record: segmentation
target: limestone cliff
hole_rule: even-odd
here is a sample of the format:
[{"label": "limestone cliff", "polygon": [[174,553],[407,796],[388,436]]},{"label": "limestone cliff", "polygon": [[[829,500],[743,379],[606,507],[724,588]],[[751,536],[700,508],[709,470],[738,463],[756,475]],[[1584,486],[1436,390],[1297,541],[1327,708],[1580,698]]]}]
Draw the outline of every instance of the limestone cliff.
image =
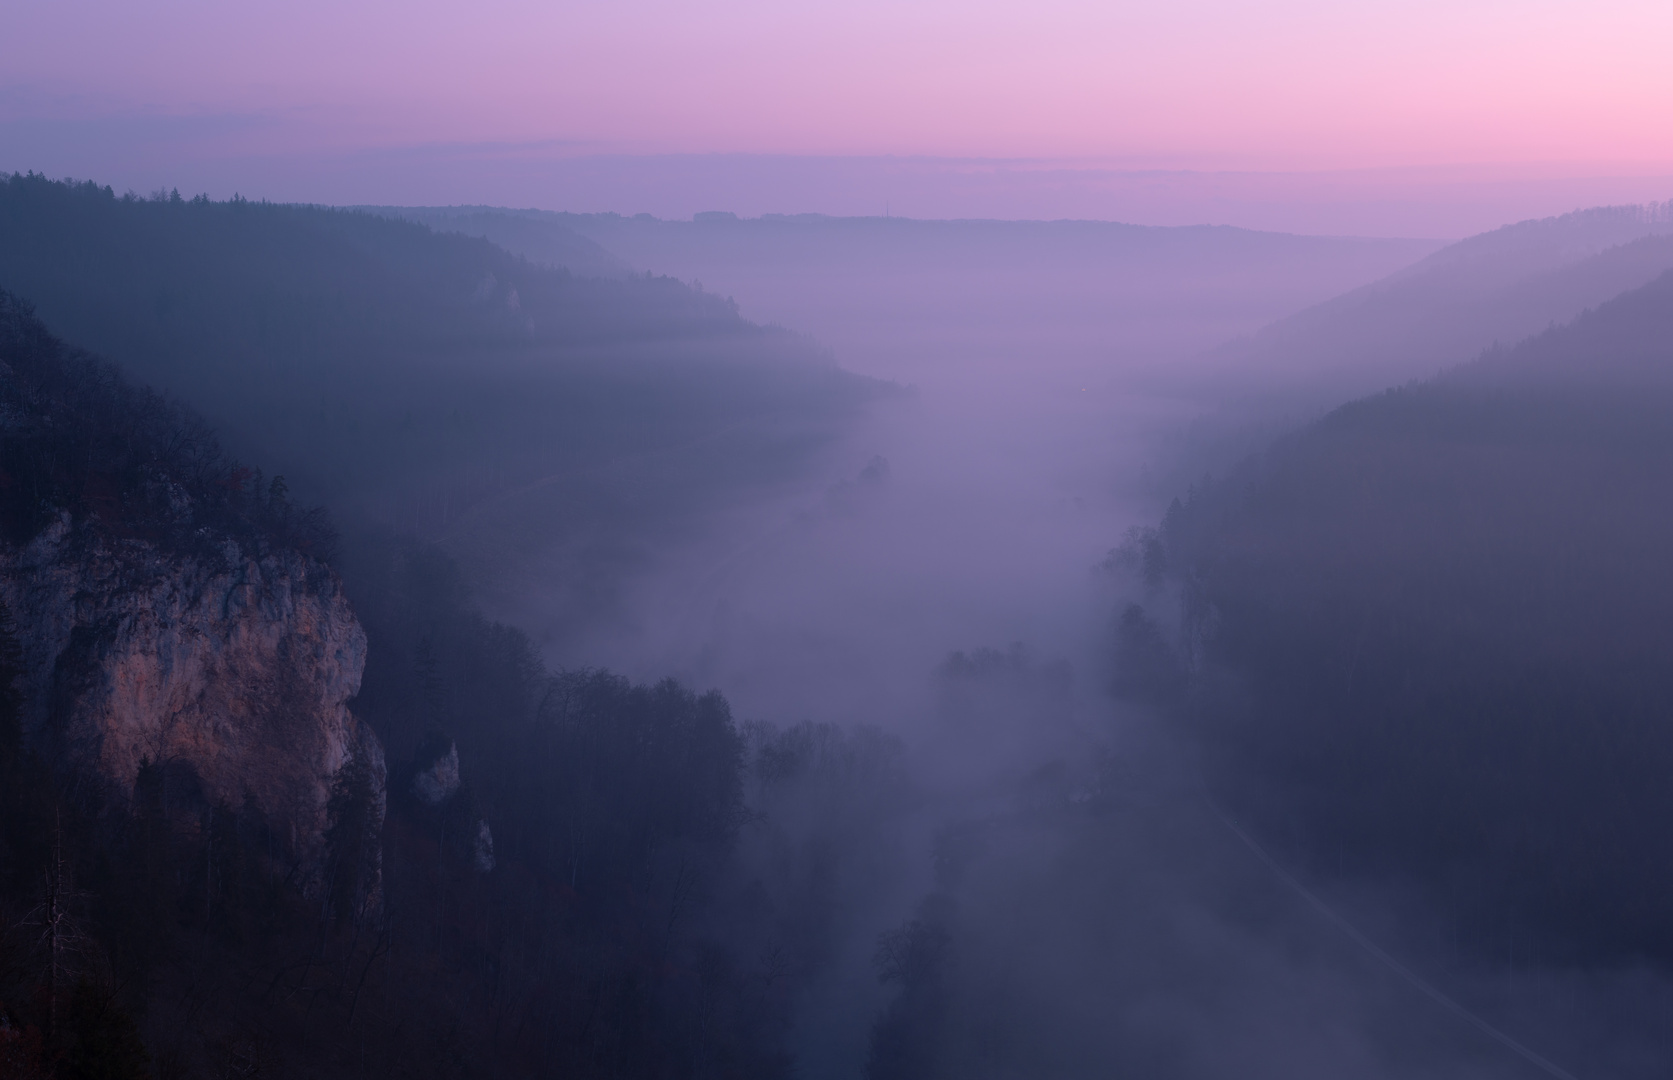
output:
[{"label": "limestone cliff", "polygon": [[252,557],[230,540],[196,555],[165,554],[145,541],[111,537],[92,528],[72,526],[66,514],[23,547],[0,551],[0,588],[17,621],[25,656],[25,736],[64,769],[102,784],[118,804],[130,797],[143,762],[190,765],[213,803],[259,810],[303,867],[305,880],[321,865],[332,779],[356,755],[368,766],[381,821],[386,773],[380,744],[346,706],[360,686],[367,642],[334,574],[326,565],[292,550]]}]

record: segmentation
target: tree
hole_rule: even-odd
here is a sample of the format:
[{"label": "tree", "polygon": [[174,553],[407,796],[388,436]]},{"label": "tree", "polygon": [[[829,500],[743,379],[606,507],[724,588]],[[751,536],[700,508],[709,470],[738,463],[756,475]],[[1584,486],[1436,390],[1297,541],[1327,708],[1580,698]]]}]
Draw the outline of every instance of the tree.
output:
[{"label": "tree", "polygon": [[323,902],[328,915],[358,925],[376,904],[379,893],[383,816],[374,785],[370,764],[357,752],[340,769],[334,779],[328,805],[328,827],[325,838],[327,857]]}]

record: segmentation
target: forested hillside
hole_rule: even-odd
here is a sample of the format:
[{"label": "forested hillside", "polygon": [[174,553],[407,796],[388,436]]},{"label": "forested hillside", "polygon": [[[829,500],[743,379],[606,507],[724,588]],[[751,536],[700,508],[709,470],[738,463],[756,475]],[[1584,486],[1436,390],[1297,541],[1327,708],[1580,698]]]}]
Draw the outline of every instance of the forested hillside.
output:
[{"label": "forested hillside", "polygon": [[1673,266],[1673,213],[1665,203],[1646,206],[1603,207],[1508,226],[1446,246],[1411,267],[1280,320],[1248,338],[1225,345],[1209,357],[1208,370],[1221,389],[1281,410],[1325,408],[1349,398],[1414,379],[1427,379],[1496,345],[1508,346],[1652,280]]},{"label": "forested hillside", "polygon": [[[611,224],[706,247],[749,236],[861,284],[808,301],[833,318],[866,288],[900,303],[922,333],[891,343],[943,377],[901,409],[867,409],[894,388],[848,375],[800,337],[747,322],[727,300],[666,277],[586,278],[409,221],[315,208],[117,196],[107,190],[15,176],[0,184],[0,281],[37,294],[0,301],[0,625],[0,1074],[59,1078],[275,1076],[895,1078],[1516,1075],[1506,1047],[1414,987],[1295,895],[1298,881],[1376,923],[1377,939],[1553,1060],[1622,1076],[1660,1075],[1672,881],[1660,820],[1673,811],[1668,547],[1673,544],[1673,275],[1444,376],[1349,404],[1190,495],[1090,576],[1107,534],[1133,520],[1100,456],[1164,454],[1154,439],[1084,439],[1146,424],[1151,402],[1113,411],[1070,373],[1118,354],[1083,324],[1072,364],[1028,320],[953,318],[1032,274],[1025,258],[968,294],[987,270],[930,280],[950,307],[864,274],[919,225],[821,219]],[[1113,279],[1093,274],[1109,250],[1031,280],[1037,299],[1074,277],[1084,302],[1179,256],[1172,282],[1153,280],[1173,347],[1236,316],[1255,269],[1295,259],[1305,285],[1403,254],[1393,246],[1185,229],[1210,255],[1156,242]],[[1503,273],[1469,311],[1495,311],[1515,267],[1554,258],[1552,304],[1646,273],[1663,257],[1660,236],[1575,257],[1545,224],[1460,249]],[[626,578],[648,631],[612,654],[636,673],[695,672],[702,683],[558,667],[565,653],[483,603],[484,585],[508,584],[553,621],[599,619]],[[895,446],[834,487],[824,473],[893,426]],[[943,246],[897,272],[953,265],[969,233],[931,223]],[[1033,225],[1016,234],[1071,246],[1127,233]],[[1585,247],[1641,220],[1572,220]],[[808,237],[853,241],[859,256],[824,264]],[[972,342],[1009,374],[983,384]],[[899,329],[864,306],[873,341]],[[182,675],[204,651],[238,659]],[[1111,640],[1094,625],[1119,597]],[[1070,404],[1029,413],[1029,394]],[[661,543],[676,554],[636,574]]]},{"label": "forested hillside", "polygon": [[234,450],[281,474],[300,496],[327,503],[352,535],[369,523],[446,541],[480,581],[517,582],[539,565],[549,580],[567,582],[556,606],[572,619],[610,603],[612,583],[660,537],[691,526],[707,509],[755,486],[784,480],[885,387],[848,375],[805,339],[749,324],[729,301],[665,277],[594,278],[529,263],[483,240],[358,212],[204,199],[118,197],[109,189],[16,174],[0,182],[0,286],[29,301],[52,330],[121,364],[136,379],[178,396],[218,425]]},{"label": "forested hillside", "polygon": [[[230,535],[253,549],[299,545],[333,560],[367,635],[366,668],[353,711],[374,729],[388,756],[388,817],[376,833],[368,774],[344,768],[330,804],[329,866],[380,867],[372,878],[333,874],[313,892],[249,806],[216,801],[185,765],[158,761],[132,792],[107,796],[20,727],[18,710],[59,707],[22,698],[14,642],[39,633],[33,611],[12,611],[6,646],[4,926],[0,981],[6,1066],[21,1076],[428,1075],[784,1076],[789,1002],[829,957],[838,928],[809,915],[811,882],[868,832],[846,824],[833,848],[828,818],[767,826],[750,806],[797,805],[810,782],[826,807],[859,798],[895,751],[882,736],[737,726],[724,700],[670,683],[637,686],[604,671],[549,673],[522,632],[482,618],[473,585],[434,537],[457,539],[461,518],[488,507],[507,547],[543,557],[579,535],[592,562],[567,568],[583,618],[632,551],[738,493],[784,478],[882,388],[844,374],[802,340],[744,322],[729,303],[668,279],[596,280],[533,266],[484,242],[365,215],[241,202],[119,198],[106,189],[14,176],[0,185],[0,281],[28,295],[6,301],[2,359],[35,396],[8,405],[1,489],[8,559],[62,518],[89,545],[141,542],[188,554]],[[74,930],[74,963],[40,944],[42,897],[62,906]],[[59,342],[52,329],[109,350],[124,370]],[[324,500],[348,527],[340,542],[323,512],[299,508]],[[842,747],[876,744],[860,764]]]},{"label": "forested hillside", "polygon": [[1077,388],[1109,379],[1111,368],[1153,370],[1360,284],[1377,280],[1436,250],[1437,241],[1301,236],[1216,226],[1154,227],[1107,221],[922,220],[896,217],[701,213],[692,220],[663,220],[651,216],[433,207],[385,210],[452,229],[480,232],[533,260],[553,257],[552,229],[592,240],[635,267],[701,281],[708,289],[746,299],[750,317],[814,333],[857,369],[927,386],[944,379],[958,385],[1012,371],[1005,360],[1021,352],[1032,356],[1028,370],[1048,386],[1060,378]]},{"label": "forested hillside", "polygon": [[[42,632],[37,611],[0,611],[0,1065],[7,1079],[259,1076],[786,1076],[788,1002],[829,956],[833,927],[809,914],[817,879],[865,837],[863,798],[878,806],[896,749],[876,733],[738,727],[719,694],[697,694],[672,682],[640,686],[604,672],[548,673],[519,632],[475,615],[456,568],[437,550],[409,540],[349,571],[369,643],[365,680],[353,706],[388,748],[387,818],[380,820],[382,788],[361,762],[345,763],[331,790],[324,881],[308,886],[286,844],[251,803],[213,799],[188,762],[151,760],[131,792],[105,790],[53,748],[65,701],[24,700],[19,641]],[[231,539],[248,548],[327,551],[331,532],[319,514],[295,509],[279,485],[222,452],[209,426],[181,406],[129,384],[112,365],[59,343],[23,304],[0,293],[0,359],[5,375],[0,574],[14,575],[16,554],[56,521],[95,550],[155,546],[181,560]],[[822,810],[811,829],[758,811],[795,805],[817,793]],[[47,728],[26,734],[21,713],[45,705]],[[819,838],[837,820],[848,840]]]},{"label": "forested hillside", "polygon": [[[1137,535],[1128,557],[1153,582],[1149,612],[1130,607],[1122,623],[1122,688],[1186,719],[1205,742],[1211,785],[1299,865],[1322,875],[1372,881],[1415,880],[1454,922],[1457,949],[1501,962],[1673,961],[1673,842],[1664,824],[1673,813],[1673,667],[1673,578],[1667,557],[1673,537],[1673,274],[1667,274],[1564,325],[1434,379],[1348,404],[1174,505],[1157,535]],[[1173,636],[1171,596],[1180,599],[1184,617]]]},{"label": "forested hillside", "polygon": [[457,207],[363,207],[367,212],[420,223],[442,232],[451,232],[483,238],[536,264],[566,269],[573,273],[588,276],[623,277],[632,274],[631,266],[594,241],[551,219],[551,215],[537,210],[515,210],[492,207],[461,206]]}]

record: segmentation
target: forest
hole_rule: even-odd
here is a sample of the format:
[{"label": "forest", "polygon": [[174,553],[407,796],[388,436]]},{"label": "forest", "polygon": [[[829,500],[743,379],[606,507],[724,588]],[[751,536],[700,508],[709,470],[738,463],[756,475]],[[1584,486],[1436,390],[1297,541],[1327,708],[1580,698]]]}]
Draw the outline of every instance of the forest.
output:
[{"label": "forest", "polygon": [[1159,702],[1202,739],[1212,785],[1297,862],[1325,877],[1415,880],[1452,922],[1453,948],[1503,962],[1585,964],[1673,959],[1665,909],[1673,890],[1666,828],[1673,737],[1664,724],[1673,700],[1666,661],[1673,588],[1666,557],[1673,531],[1665,484],[1673,463],[1673,275],[1665,274],[1562,325],[1429,379],[1346,404],[1175,503],[1157,529],[1134,534],[1126,561],[1146,573],[1151,602],[1129,607],[1120,631],[1123,692]]},{"label": "forest", "polygon": [[225,200],[119,197],[107,188],[15,173],[0,182],[0,280],[63,336],[116,362],[134,378],[186,402],[232,441],[238,454],[284,476],[299,499],[330,505],[346,538],[372,526],[448,541],[485,588],[515,595],[534,564],[553,559],[565,602],[547,606],[538,632],[562,636],[570,627],[550,612],[607,609],[618,581],[641,559],[645,537],[692,528],[709,508],[791,476],[870,402],[900,389],[848,373],[806,338],[743,320],[732,302],[667,277],[600,278],[532,264],[481,240],[353,211]]},{"label": "forest", "polygon": [[[852,1078],[1345,1076],[1519,1078],[1536,1058],[1591,1075],[1652,1076],[1668,1057],[1668,737],[1673,443],[1673,286],[1662,216],[1616,209],[1523,223],[1451,245],[1320,240],[1221,230],[705,217],[692,223],[463,208],[402,213],[130,193],[22,173],[0,179],[0,591],[0,951],[0,1074],[25,1078],[418,1077]],[[291,654],[337,652],[342,723],[376,736],[325,760],[317,845],[253,783],[241,795],[186,755],[151,754],[119,784],[70,765],[109,754],[66,719],[96,702],[139,700],[211,627],[238,604],[280,626],[271,666],[222,666],[287,718],[337,715],[282,686]],[[759,322],[754,307],[644,267],[669,254],[796,295],[834,243],[854,248],[808,305],[821,339]],[[1133,321],[1097,297],[1095,275],[1120,261],[1168,310]],[[156,666],[122,668],[113,657],[139,624],[159,626]],[[1049,243],[1087,251],[1023,289]],[[1395,386],[1308,414],[1353,381]],[[214,611],[183,630],[193,581]],[[50,573],[65,578],[61,605],[38,604]]]},{"label": "forest", "polygon": [[[852,807],[888,788],[893,748],[878,732],[739,726],[718,693],[698,694],[670,680],[643,686],[603,671],[547,672],[521,633],[475,614],[454,563],[432,546],[409,540],[388,550],[376,569],[347,570],[370,641],[370,663],[355,708],[380,735],[391,763],[387,817],[375,831],[366,773],[346,766],[335,781],[328,841],[332,885],[318,898],[302,895],[279,840],[249,808],[209,801],[189,766],[160,762],[142,771],[131,802],[115,802],[52,768],[41,740],[22,740],[16,617],[9,613],[0,642],[3,883],[0,1056],[9,1076],[357,1075],[786,1075],[784,999],[818,962],[827,932],[798,905],[809,874],[827,873],[832,844],[781,828],[771,833],[779,874],[765,880],[742,859],[740,835],[766,804],[819,796]],[[3,460],[6,534],[31,537],[43,513],[69,515],[92,543],[134,540],[183,556],[214,551],[223,539],[335,558],[324,514],[292,506],[282,481],[231,459],[198,416],[51,336],[23,301],[0,296],[0,353],[7,367]]]},{"label": "forest", "polygon": [[[483,619],[454,560],[423,537],[428,525],[560,463],[577,472],[624,437],[638,450],[733,435],[708,457],[683,451],[701,500],[760,478],[736,472],[763,457],[776,462],[875,391],[789,336],[752,328],[727,303],[669,280],[605,281],[537,270],[492,248],[365,216],[243,202],[117,198],[107,189],[12,176],[0,196],[5,278],[32,297],[3,299],[6,425],[1,483],[8,541],[21,544],[65,514],[89,544],[139,542],[179,557],[212,557],[225,537],[251,549],[291,549],[339,568],[367,631],[369,663],[354,709],[376,728],[390,760],[389,811],[381,836],[367,836],[366,777],[345,774],[333,799],[332,858],[348,868],[323,902],[304,901],[259,820],[206,799],[191,774],[161,763],[143,777],[130,807],[113,806],[54,770],[22,734],[14,688],[6,701],[4,1054],[17,1076],[276,1075],[285,1065],[348,1075],[664,1075],[675,1061],[723,1075],[783,1075],[783,999],[793,972],[820,950],[818,925],[774,927],[775,895],[754,895],[752,915],[716,925],[709,898],[743,888],[735,850],[762,760],[781,788],[818,763],[795,764],[794,739],[818,738],[826,758],[871,735],[739,729],[723,699],[666,682],[639,686],[604,671],[547,672],[522,632]],[[62,906],[68,952],[36,934],[42,880]],[[455,788],[433,804],[414,795],[414,777],[451,756]],[[371,845],[381,845],[377,912],[352,902]],[[121,356],[123,368],[55,339],[36,312]],[[607,529],[619,506],[589,506],[584,526]],[[241,463],[264,449],[284,477]],[[343,540],[319,500],[351,519]],[[222,449],[216,428],[237,433],[237,457]],[[406,504],[375,501],[407,483]],[[432,492],[452,482],[451,507]]]},{"label": "forest", "polygon": [[1309,0],[682,3],[13,1],[0,2],[0,1080],[1666,1080],[1673,1075],[1673,123],[1673,2]]}]

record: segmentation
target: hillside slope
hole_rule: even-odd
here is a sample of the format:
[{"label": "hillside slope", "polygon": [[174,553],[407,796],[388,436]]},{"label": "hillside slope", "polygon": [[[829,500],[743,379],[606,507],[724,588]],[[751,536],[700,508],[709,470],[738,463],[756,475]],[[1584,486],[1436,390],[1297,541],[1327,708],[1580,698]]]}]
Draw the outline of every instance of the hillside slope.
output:
[{"label": "hillside slope", "polygon": [[1208,358],[1215,379],[1253,397],[1279,398],[1311,408],[1432,374],[1467,361],[1496,344],[1509,345],[1650,281],[1673,266],[1673,216],[1663,206],[1599,208],[1511,225],[1449,245],[1408,268],[1272,324],[1249,338],[1225,345]]},{"label": "hillside slope", "polygon": [[8,1080],[210,1080],[231,1075],[469,1077],[787,1077],[786,1010],[803,969],[756,974],[768,945],[815,958],[823,946],[818,925],[794,938],[801,882],[769,892],[735,854],[752,760],[724,699],[674,684],[635,685],[601,670],[551,675],[521,633],[478,616],[446,556],[409,540],[339,576],[321,560],[331,537],[322,520],[291,505],[282,485],[222,454],[211,429],[179,406],[127,382],[113,365],[62,344],[22,304],[0,293],[0,1073]]},{"label": "hillside slope", "polygon": [[1502,958],[1588,960],[1642,956],[1673,962],[1673,847],[1661,823],[1672,813],[1673,679],[1665,659],[1673,650],[1673,578],[1665,554],[1673,544],[1673,272],[1561,327],[1433,380],[1357,401],[1278,443],[1226,479],[1199,488],[1169,513],[1150,563],[1169,566],[1185,598],[1178,667],[1147,645],[1155,625],[1137,613],[1126,620],[1127,685],[1195,718],[1209,745],[1215,782],[1271,834],[1290,837],[1297,858],[1323,873],[1419,879],[1458,921],[1463,946]]},{"label": "hillside slope", "polygon": [[363,213],[249,203],[119,198],[106,189],[14,175],[0,184],[0,285],[29,300],[56,333],[119,361],[135,378],[180,396],[227,433],[233,449],[282,473],[301,496],[325,501],[351,530],[369,522],[447,541],[482,583],[510,596],[521,576],[537,571],[571,592],[551,608],[578,618],[609,604],[613,584],[663,538],[696,527],[708,508],[788,477],[886,387],[845,373],[803,339],[746,322],[731,303],[667,278],[599,279],[537,266],[481,240]]},{"label": "hillside slope", "polygon": [[628,264],[592,240],[550,218],[542,211],[476,206],[438,207],[367,207],[352,208],[383,216],[421,223],[439,232],[451,232],[485,239],[536,264],[565,269],[577,275],[601,277],[625,277],[633,272]]},{"label": "hillside slope", "polygon": [[363,761],[381,805],[384,763],[380,742],[346,706],[360,688],[367,638],[344,598],[342,582],[310,549],[320,547],[319,524],[289,505],[281,486],[263,488],[259,475],[221,456],[211,436],[169,403],[125,385],[115,370],[52,339],[15,299],[0,292],[0,416],[0,599],[15,615],[19,645],[19,735],[47,755],[56,769],[102,789],[119,806],[129,805],[141,775],[163,763],[191,773],[209,799],[264,815],[309,889],[322,887],[330,795],[337,777],[353,758]]},{"label": "hillside slope", "polygon": [[926,385],[944,379],[956,384],[1017,367],[1017,356],[1028,356],[1033,377],[1085,386],[1085,375],[1101,379],[1159,366],[1408,265],[1440,245],[1426,241],[1296,236],[1222,227],[1150,227],[1103,221],[955,221],[803,214],[741,218],[725,213],[698,214],[695,220],[499,210],[506,247],[536,257],[542,229],[555,225],[586,237],[637,268],[703,282],[705,288],[736,298],[752,319],[795,327],[834,347],[845,364],[857,370]]}]

